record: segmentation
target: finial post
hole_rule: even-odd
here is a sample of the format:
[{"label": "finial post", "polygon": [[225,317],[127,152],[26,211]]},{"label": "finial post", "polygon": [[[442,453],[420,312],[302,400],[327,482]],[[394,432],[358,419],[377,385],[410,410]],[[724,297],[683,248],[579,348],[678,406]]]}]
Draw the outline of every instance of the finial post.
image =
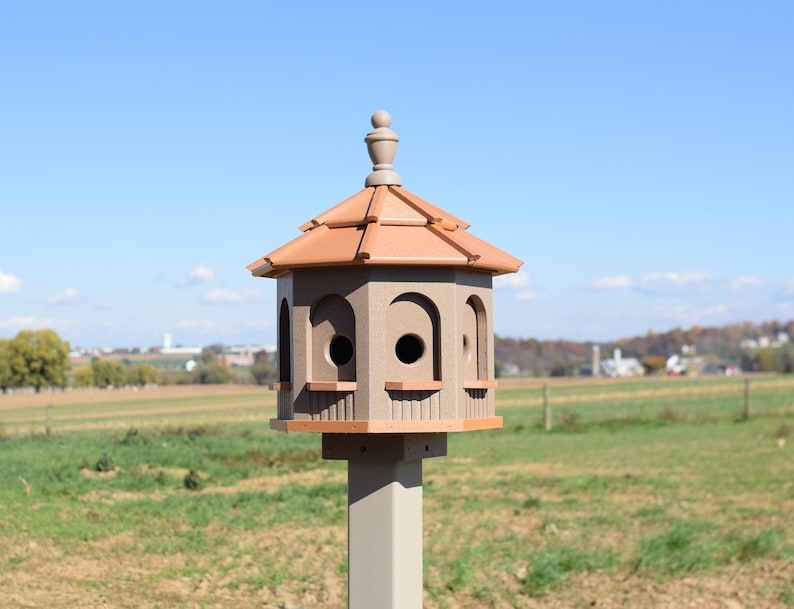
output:
[{"label": "finial post", "polygon": [[374,129],[365,138],[369,155],[373,165],[373,172],[366,178],[365,187],[384,185],[391,185],[402,186],[401,177],[394,171],[392,164],[396,154],[397,145],[399,138],[395,132],[390,129],[391,117],[389,113],[384,110],[378,110],[371,116],[371,123]]}]

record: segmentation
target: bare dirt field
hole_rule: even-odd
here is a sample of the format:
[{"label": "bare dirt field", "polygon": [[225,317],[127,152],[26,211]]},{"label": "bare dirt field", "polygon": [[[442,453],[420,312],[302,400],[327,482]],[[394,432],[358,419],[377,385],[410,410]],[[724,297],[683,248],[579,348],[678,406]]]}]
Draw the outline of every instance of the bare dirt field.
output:
[{"label": "bare dirt field", "polygon": [[255,393],[262,393],[264,397],[270,394],[266,388],[249,385],[166,385],[155,387],[111,389],[76,389],[35,392],[16,392],[0,396],[0,411],[21,408],[40,408],[49,405],[58,406],[72,404],[94,404],[98,403],[149,400],[153,401],[186,398],[217,396],[230,397]]}]

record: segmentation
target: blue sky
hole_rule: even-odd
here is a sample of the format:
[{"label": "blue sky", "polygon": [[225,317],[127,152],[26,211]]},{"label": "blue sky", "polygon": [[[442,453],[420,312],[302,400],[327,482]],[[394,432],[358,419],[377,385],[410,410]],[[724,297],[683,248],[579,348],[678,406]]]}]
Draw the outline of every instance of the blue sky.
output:
[{"label": "blue sky", "polygon": [[544,2],[178,2],[33,2],[0,2],[0,337],[13,337],[21,328],[53,328],[75,347],[153,346],[170,333],[175,344],[275,343],[275,281],[251,277],[244,266],[298,235],[297,226],[360,190],[371,167],[363,141],[373,111],[386,108],[401,139],[395,165],[404,187],[469,222],[472,232],[525,261],[520,273],[495,282],[496,333],[504,336],[604,340],[674,328],[794,317],[794,267],[790,234],[794,223],[794,4],[786,1]]}]

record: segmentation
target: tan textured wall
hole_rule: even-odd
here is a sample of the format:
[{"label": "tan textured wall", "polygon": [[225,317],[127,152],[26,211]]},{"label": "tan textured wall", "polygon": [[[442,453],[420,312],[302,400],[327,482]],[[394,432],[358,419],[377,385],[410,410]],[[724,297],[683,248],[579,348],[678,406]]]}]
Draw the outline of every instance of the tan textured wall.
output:
[{"label": "tan textured wall", "polygon": [[[494,388],[464,388],[464,382],[493,380],[493,346],[492,278],[489,273],[450,268],[363,268],[297,271],[279,279],[279,302],[285,298],[292,308],[292,389],[295,419],[324,420],[422,421],[491,417],[494,413]],[[335,367],[328,357],[327,342],[340,333],[350,337],[355,352],[348,366]],[[413,362],[395,349],[396,342],[404,335],[419,337],[423,345],[421,357]],[[354,389],[310,391],[306,384],[321,381],[355,381]],[[401,382],[419,384],[403,390],[386,387]],[[423,382],[436,382],[433,389],[422,387]]]}]

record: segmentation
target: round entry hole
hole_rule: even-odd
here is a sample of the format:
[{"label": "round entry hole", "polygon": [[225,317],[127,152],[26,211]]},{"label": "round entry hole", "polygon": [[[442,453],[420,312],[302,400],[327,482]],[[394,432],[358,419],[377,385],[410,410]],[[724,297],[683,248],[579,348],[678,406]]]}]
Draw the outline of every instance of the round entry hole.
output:
[{"label": "round entry hole", "polygon": [[403,364],[414,364],[421,358],[424,352],[424,344],[418,336],[411,334],[406,334],[399,339],[396,344],[395,351],[397,357]]},{"label": "round entry hole", "polygon": [[329,348],[329,355],[332,362],[338,366],[343,366],[349,363],[353,356],[353,344],[346,336],[338,335],[331,340]]}]

